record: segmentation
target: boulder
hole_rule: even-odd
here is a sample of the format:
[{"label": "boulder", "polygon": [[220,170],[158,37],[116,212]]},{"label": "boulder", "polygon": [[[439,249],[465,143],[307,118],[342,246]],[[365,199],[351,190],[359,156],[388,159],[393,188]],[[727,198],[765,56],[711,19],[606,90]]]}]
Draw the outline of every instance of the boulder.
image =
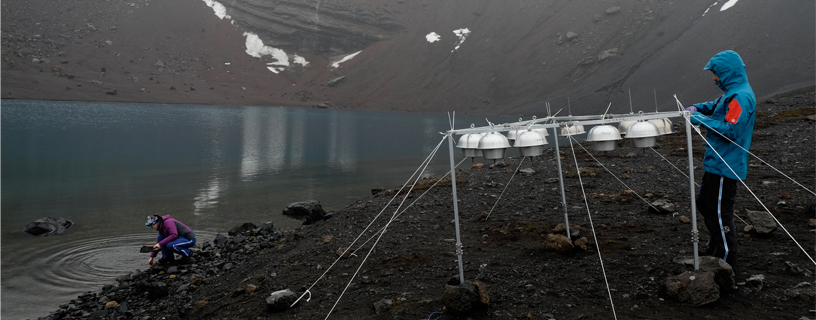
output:
[{"label": "boulder", "polygon": [[274,312],[278,312],[283,311],[287,309],[296,301],[298,297],[295,293],[288,289],[284,289],[279,291],[273,292],[270,296],[266,298],[267,310]]},{"label": "boulder", "polygon": [[314,200],[306,200],[308,201],[290,203],[283,212],[284,215],[304,220],[303,225],[309,225],[324,219],[327,215],[318,201]]},{"label": "boulder", "polygon": [[554,251],[563,254],[569,253],[573,250],[574,246],[570,240],[565,235],[557,234],[548,234],[546,241],[546,250]]},{"label": "boulder", "polygon": [[699,259],[699,269],[703,271],[714,272],[715,281],[722,292],[732,292],[736,287],[735,275],[731,266],[726,262],[720,258],[709,256],[701,256]]},{"label": "boulder", "polygon": [[715,281],[715,277],[714,272],[699,270],[688,271],[676,276],[668,278],[666,282],[666,295],[671,298],[697,306],[702,306],[716,301],[720,298],[719,287]]},{"label": "boulder", "polygon": [[777,229],[777,225],[774,219],[767,212],[761,211],[756,211],[745,209],[744,210],[746,213],[746,220],[750,223],[752,227],[751,231],[757,234],[762,235],[769,235]]},{"label": "boulder", "polygon": [[217,234],[214,240],[213,239],[213,244],[216,246],[222,246],[226,244],[229,240],[229,238],[221,234]]},{"label": "boulder", "polygon": [[24,231],[35,236],[45,237],[63,233],[66,229],[71,227],[73,225],[73,221],[62,218],[44,217],[37,220],[27,225]]},{"label": "boulder", "polygon": [[454,315],[465,315],[470,314],[485,306],[484,301],[489,302],[489,297],[482,298],[480,295],[480,288],[474,283],[470,281],[466,281],[462,284],[458,285],[446,285],[441,300],[445,307],[446,311]]}]

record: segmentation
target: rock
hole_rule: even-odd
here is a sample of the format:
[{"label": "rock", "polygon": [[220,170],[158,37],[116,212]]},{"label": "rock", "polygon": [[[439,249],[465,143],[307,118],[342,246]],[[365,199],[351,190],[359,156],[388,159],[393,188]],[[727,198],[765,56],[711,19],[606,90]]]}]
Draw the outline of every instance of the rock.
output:
[{"label": "rock", "polygon": [[702,306],[716,301],[720,298],[719,288],[715,281],[714,273],[709,271],[696,270],[694,271],[687,271],[679,275],[667,279],[666,284],[666,295],[671,298],[697,306]]},{"label": "rock", "polygon": [[288,289],[284,289],[279,291],[273,292],[270,296],[266,298],[267,310],[274,312],[278,312],[283,311],[287,309],[296,301],[298,297],[295,293]]},{"label": "rock", "polygon": [[253,284],[248,284],[245,290],[246,293],[249,294],[250,294],[256,291],[257,290],[257,286]]},{"label": "rock", "polygon": [[373,305],[376,314],[383,314],[388,312],[392,309],[394,304],[392,299],[383,299],[373,303]]},{"label": "rock", "polygon": [[222,246],[226,244],[229,240],[230,239],[221,234],[217,234],[213,242],[215,246]]},{"label": "rock", "polygon": [[119,92],[115,89],[111,90],[109,90],[105,92],[108,95],[117,95],[118,93]]},{"label": "rock", "polygon": [[477,163],[472,165],[472,169],[476,169],[481,168],[485,165],[482,163]]},{"label": "rock", "polygon": [[36,236],[45,237],[63,233],[67,229],[73,225],[73,221],[62,218],[45,217],[36,220],[25,227],[25,232]]},{"label": "rock", "polygon": [[477,286],[472,281],[466,281],[460,285],[446,285],[441,300],[447,311],[454,315],[464,315],[472,313],[478,308],[480,307],[481,300],[479,295]]},{"label": "rock", "polygon": [[321,243],[325,244],[331,242],[331,241],[333,238],[333,236],[331,235],[325,235],[321,237]]},{"label": "rock", "polygon": [[250,222],[246,222],[241,225],[233,228],[228,232],[228,235],[233,236],[239,235],[245,231],[249,231],[257,228],[257,226]]},{"label": "rock", "polygon": [[732,292],[736,285],[735,275],[731,266],[726,262],[720,258],[709,256],[701,256],[699,259],[699,269],[703,271],[714,272],[715,281],[722,292]]},{"label": "rock", "polygon": [[518,172],[524,176],[530,176],[536,173],[535,172],[532,168],[523,168],[525,169],[520,169]]},{"label": "rock", "polygon": [[26,47],[24,47],[19,50],[19,54],[23,57],[27,57],[35,53],[34,52],[34,51]]},{"label": "rock", "polygon": [[474,282],[475,285],[477,289],[477,292],[479,296],[479,302],[484,306],[489,306],[490,304],[490,297],[485,285],[483,283],[479,282]]},{"label": "rock", "polygon": [[64,68],[60,65],[55,65],[51,67],[51,72],[55,74],[61,74],[63,69]]},{"label": "rock", "polygon": [[691,222],[690,218],[686,217],[688,216],[681,215],[679,218],[679,221],[684,224],[687,224]]},{"label": "rock", "polygon": [[619,13],[621,9],[620,7],[611,7],[607,9],[606,8],[605,13],[607,15],[613,15]]},{"label": "rock", "polygon": [[574,242],[574,246],[579,248],[584,251],[588,251],[587,245],[589,242],[587,238],[585,237],[581,237]]},{"label": "rock", "polygon": [[612,48],[614,49],[609,49],[605,50],[598,55],[598,60],[599,62],[607,59],[613,57],[617,56],[618,52],[618,49],[616,48]]},{"label": "rock", "polygon": [[167,267],[166,273],[169,274],[175,274],[179,271],[177,266],[172,266],[168,268]]},{"label": "rock", "polygon": [[813,298],[816,297],[816,287],[813,283],[807,282],[802,282],[791,288],[784,291],[784,294],[789,297],[795,298],[799,298],[812,301]]},{"label": "rock", "polygon": [[290,203],[283,212],[284,215],[304,220],[303,224],[308,225],[312,224],[325,218],[326,214],[319,202],[315,200],[306,200],[308,201]]},{"label": "rock", "polygon": [[569,30],[566,34],[566,37],[568,41],[575,41],[579,36],[577,33],[570,31]]},{"label": "rock", "polygon": [[334,78],[328,81],[327,81],[326,85],[330,87],[333,87],[341,82],[345,79],[345,76],[339,76],[341,77]]},{"label": "rock", "polygon": [[564,254],[568,253],[573,250],[574,247],[572,243],[569,238],[564,235],[558,234],[548,234],[547,236],[545,248],[549,250]]},{"label": "rock", "polygon": [[656,200],[651,203],[651,207],[649,209],[654,213],[656,208],[657,209],[657,213],[672,213],[677,212],[677,209],[675,204],[666,199],[661,199]]},{"label": "rock", "polygon": [[812,121],[816,121],[816,115],[809,115],[811,116],[807,116],[807,119]]},{"label": "rock", "polygon": [[164,68],[165,67],[165,63],[163,61],[159,60],[157,62],[152,65],[158,67],[160,68]]},{"label": "rock", "polygon": [[119,306],[118,302],[114,301],[110,301],[105,304],[105,308],[108,309],[115,308]]},{"label": "rock", "polygon": [[201,300],[196,303],[196,307],[197,309],[201,309],[205,307],[208,303],[210,301],[206,300]]},{"label": "rock", "polygon": [[816,228],[816,219],[811,218],[811,219],[808,220],[808,226],[812,228]]},{"label": "rock", "polygon": [[746,214],[746,218],[753,228],[751,231],[757,234],[762,235],[768,235],[777,229],[776,223],[772,217],[766,212],[760,211],[756,211],[745,209]]},{"label": "rock", "polygon": [[246,240],[248,238],[245,236],[241,235],[237,235],[230,241],[235,244],[240,244]]},{"label": "rock", "polygon": [[812,271],[806,268],[804,268],[793,263],[789,261],[785,261],[784,263],[785,265],[784,269],[786,273],[794,275],[802,275],[807,278],[813,277],[812,276]]},{"label": "rock", "polygon": [[761,274],[756,274],[758,275],[753,275],[747,279],[745,283],[746,283],[745,287],[750,289],[754,292],[760,292],[764,285],[765,276]]}]

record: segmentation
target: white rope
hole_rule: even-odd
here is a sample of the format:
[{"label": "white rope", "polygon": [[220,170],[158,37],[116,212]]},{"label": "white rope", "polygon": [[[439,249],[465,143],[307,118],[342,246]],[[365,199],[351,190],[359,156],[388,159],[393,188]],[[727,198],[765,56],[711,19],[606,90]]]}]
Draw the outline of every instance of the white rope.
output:
[{"label": "white rope", "polygon": [[[409,209],[426,194],[438,184],[446,177],[451,173],[449,171],[439,179],[432,185],[422,194],[410,204],[401,212],[394,218],[398,218]],[[362,244],[354,251],[349,256],[353,256],[361,249],[380,232],[384,231],[384,227],[383,227]],[[457,164],[454,168],[456,168],[464,162],[469,157],[465,157],[464,159]]]},{"label": "white rope", "polygon": [[[788,235],[813,263],[815,266],[816,262],[799,243],[781,223],[770,211],[762,202],[751,189],[747,186],[743,180],[738,179],[742,184],[763,207],[766,211],[776,222]],[[715,153],[731,171],[734,175],[738,177],[735,171],[731,167],[717,151],[702,134],[699,129],[700,128],[695,127],[696,132]],[[685,119],[690,122],[690,117]]]},{"label": "white rope", "polygon": [[520,168],[526,157],[522,157],[522,158],[516,170],[514,171],[509,180],[505,186],[503,190],[499,196],[485,219],[486,220],[487,220],[494,209],[502,197],[503,195],[513,178]]},{"label": "white rope", "polygon": [[[341,293],[332,307],[327,314],[325,319],[328,319],[330,315],[336,307],[360,270],[367,260],[386,231],[389,226],[394,220],[400,209],[407,199],[417,182],[421,177],[422,174],[430,163],[430,159],[435,155],[440,146],[445,139],[452,136],[446,135],[433,151],[425,163],[420,174],[416,178],[397,208],[392,215],[392,216],[383,228],[376,240],[359,266]],[[350,245],[344,252],[343,255],[352,246]]]},{"label": "white rope", "polygon": [[611,306],[613,311],[614,319],[618,320],[617,319],[616,313],[609,286],[603,262],[600,251],[600,241],[595,233],[594,224],[592,220],[590,211],[586,195],[584,190],[576,155],[574,149],[572,145],[573,138],[572,136],[568,136],[577,171],[578,175],[579,181],[587,210],[587,211],[591,225],[593,236],[596,242],[596,248],[598,253],[599,259],[601,265],[604,278],[610,301]]},{"label": "white rope", "polygon": [[[688,174],[684,173],[683,171],[678,168],[661,154],[656,150],[654,148],[650,147],[650,149],[654,151],[657,154],[664,160],[667,162],[685,177],[688,179],[689,178]],[[696,182],[694,182],[697,187],[699,187],[699,183],[698,185]]]},{"label": "white rope", "polygon": [[[591,157],[619,182],[623,185],[629,190],[631,191],[639,198],[656,211],[661,212],[631,188],[627,185],[613,173],[607,168],[598,160],[585,148],[579,143],[578,144],[577,139],[575,142]],[[576,167],[577,165],[577,160],[576,162]],[[571,143],[572,145],[572,141],[570,141]],[[583,184],[582,187],[583,189]]]},{"label": "white rope", "polygon": [[352,242],[345,250],[324,272],[295,302],[290,305],[290,308],[297,304],[319,281],[323,279],[328,272],[333,268],[342,257],[362,236],[380,216],[391,203],[396,199],[399,194],[408,184],[411,180],[427,162],[429,163],[433,155],[440,147],[447,137],[445,136],[417,169],[394,196],[366,227]]}]

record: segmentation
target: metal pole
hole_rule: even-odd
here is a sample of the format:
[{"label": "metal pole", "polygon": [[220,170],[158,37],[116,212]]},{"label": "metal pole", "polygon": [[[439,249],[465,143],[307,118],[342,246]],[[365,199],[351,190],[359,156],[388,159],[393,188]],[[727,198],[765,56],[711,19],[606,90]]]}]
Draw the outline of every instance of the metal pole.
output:
[{"label": "metal pole", "polygon": [[459,276],[460,280],[460,285],[464,284],[464,280],[462,256],[463,255],[462,244],[460,238],[460,233],[458,209],[458,204],[456,184],[454,157],[453,132],[449,133],[449,148],[451,172],[451,178],[453,198],[453,204],[455,221],[456,243],[456,253],[458,257]]},{"label": "metal pole", "polygon": [[692,151],[692,141],[691,130],[692,130],[689,118],[687,116],[685,121],[687,137],[687,148],[689,168],[690,203],[692,219],[692,236],[694,259],[694,269],[699,270],[699,254],[698,250],[699,234],[697,227],[696,210],[696,194],[695,189],[694,166]]},{"label": "metal pole", "polygon": [[558,135],[557,128],[553,128],[553,135],[555,142],[555,147],[560,187],[562,200],[562,204],[564,212],[564,217],[567,237],[571,240],[571,236],[569,228],[568,215],[567,203],[566,202],[564,184],[563,180],[563,176],[561,167],[560,154],[558,140]]}]

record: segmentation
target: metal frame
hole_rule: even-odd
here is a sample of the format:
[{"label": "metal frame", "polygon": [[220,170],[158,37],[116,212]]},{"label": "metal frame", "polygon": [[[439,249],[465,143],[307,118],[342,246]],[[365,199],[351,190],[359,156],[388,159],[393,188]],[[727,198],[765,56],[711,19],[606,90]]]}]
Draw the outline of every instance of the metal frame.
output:
[{"label": "metal frame", "polygon": [[[550,117],[497,125],[457,130],[450,130],[444,133],[449,139],[449,144],[455,228],[456,232],[456,253],[458,257],[459,276],[460,284],[464,282],[464,277],[462,257],[463,253],[460,232],[457,191],[455,172],[453,135],[458,135],[489,132],[501,132],[528,129],[553,129],[555,143],[556,157],[558,165],[559,178],[567,237],[571,239],[569,228],[568,213],[562,172],[561,167],[558,139],[559,134],[556,129],[573,125],[595,125],[617,123],[622,121],[645,120],[680,117],[687,119],[691,113],[687,111],[673,111],[671,112],[662,112],[648,113],[640,112],[636,114],[593,116],[572,116]],[[685,120],[687,144],[687,152],[689,163],[690,204],[692,217],[692,238],[694,257],[694,270],[699,269],[699,253],[698,249],[699,235],[697,228],[696,210],[695,201],[696,203],[691,135],[691,123]]]}]

